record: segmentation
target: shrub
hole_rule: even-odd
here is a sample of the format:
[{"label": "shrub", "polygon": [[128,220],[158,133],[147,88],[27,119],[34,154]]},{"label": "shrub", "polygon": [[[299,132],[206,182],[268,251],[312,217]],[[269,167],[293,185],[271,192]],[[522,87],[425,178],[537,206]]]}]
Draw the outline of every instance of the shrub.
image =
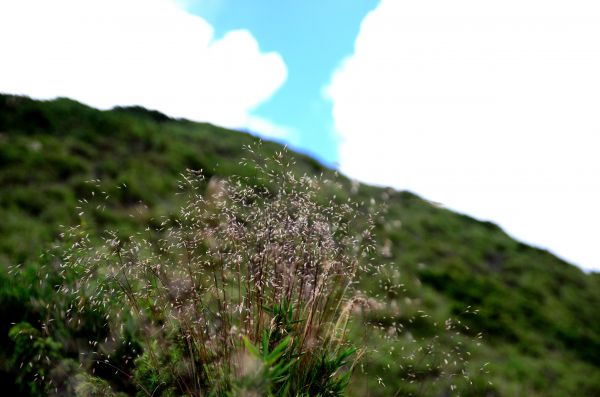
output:
[{"label": "shrub", "polygon": [[43,385],[46,381],[52,367],[52,362],[59,358],[60,344],[48,337],[43,337],[38,330],[28,323],[23,322],[12,326],[9,332],[9,337],[13,342],[15,347],[10,361],[13,366],[20,368],[16,381],[16,383],[20,388],[20,392],[35,396],[42,396],[44,391]]}]

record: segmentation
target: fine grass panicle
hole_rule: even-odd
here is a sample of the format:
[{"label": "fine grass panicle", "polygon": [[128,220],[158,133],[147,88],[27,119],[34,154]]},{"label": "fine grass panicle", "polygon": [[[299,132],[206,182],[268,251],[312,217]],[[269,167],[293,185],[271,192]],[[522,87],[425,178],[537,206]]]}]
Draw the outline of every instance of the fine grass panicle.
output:
[{"label": "fine grass panicle", "polygon": [[334,396],[343,394],[362,351],[348,342],[348,322],[353,309],[364,300],[355,289],[356,276],[368,263],[373,224],[355,202],[324,199],[319,192],[330,184],[326,179],[293,174],[282,152],[256,166],[252,179],[242,177],[205,180],[201,172],[188,171],[183,177],[181,185],[185,203],[177,216],[157,222],[155,227],[131,236],[123,236],[116,232],[107,232],[101,246],[90,240],[84,226],[72,228],[67,234],[75,241],[60,263],[61,278],[57,288],[64,298],[45,328],[51,330],[55,323],[64,323],[73,328],[96,321],[98,329],[81,335],[98,334],[97,340],[88,340],[82,364],[90,372],[114,373],[113,378],[123,378],[135,385],[138,395],[159,396]]},{"label": "fine grass panicle", "polygon": [[[359,341],[365,351],[349,389],[349,395],[378,397],[393,396],[397,397],[456,396],[468,396],[495,395],[490,393],[491,383],[480,380],[488,377],[486,368],[471,360],[473,354],[478,355],[482,334],[473,332],[467,324],[468,320],[478,315],[478,310],[469,306],[460,311],[448,314],[437,301],[431,301],[418,279],[403,275],[401,270],[394,264],[372,265],[368,270],[369,275],[361,275],[360,284],[367,300],[355,312],[352,340]],[[478,374],[478,383],[473,382],[473,374]]]}]

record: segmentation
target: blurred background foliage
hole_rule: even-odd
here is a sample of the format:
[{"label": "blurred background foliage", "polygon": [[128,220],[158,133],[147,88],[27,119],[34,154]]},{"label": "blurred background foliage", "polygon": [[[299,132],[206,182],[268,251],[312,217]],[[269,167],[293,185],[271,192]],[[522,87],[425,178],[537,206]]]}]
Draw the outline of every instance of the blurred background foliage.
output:
[{"label": "blurred background foliage", "polygon": [[[324,194],[342,201],[348,198],[385,205],[376,228],[377,253],[373,259],[377,271],[359,282],[375,303],[365,315],[378,332],[355,326],[352,332],[356,344],[370,347],[362,366],[357,369],[350,388],[352,395],[389,396],[422,396],[445,395],[455,384],[462,396],[600,396],[600,274],[588,274],[542,250],[517,242],[492,223],[482,222],[431,204],[412,193],[362,185],[340,176],[306,155],[288,153],[296,159],[295,173],[322,174],[338,183]],[[34,382],[34,377],[60,372],[70,395],[109,395],[108,389],[131,396],[134,390],[122,377],[100,372],[93,377],[77,370],[82,340],[102,332],[94,315],[73,334],[65,334],[59,342],[43,337],[44,304],[57,299],[41,268],[57,260],[49,253],[61,250],[61,231],[67,226],[85,222],[99,233],[108,227],[116,228],[125,235],[156,226],[160,217],[175,217],[182,201],[176,194],[180,175],[187,169],[202,169],[208,180],[235,175],[254,176],[257,171],[242,162],[244,145],[256,143],[256,137],[207,124],[171,119],[161,113],[136,107],[99,111],[65,98],[42,102],[16,96],[0,95],[0,319],[0,382],[6,395],[42,395],[48,391]],[[433,370],[435,362],[454,355],[458,345],[463,353],[469,351],[469,361],[456,363],[469,374],[469,381],[442,378]],[[19,365],[40,355],[41,350],[61,363],[51,368],[40,363],[33,371]],[[259,148],[259,156],[270,157],[282,147],[265,141]],[[444,332],[444,321],[451,316],[463,323],[460,331]],[[122,357],[136,354],[123,348]],[[81,206],[88,208],[85,216],[79,216]],[[8,269],[20,264],[18,275]],[[474,309],[478,314],[464,314]]]}]

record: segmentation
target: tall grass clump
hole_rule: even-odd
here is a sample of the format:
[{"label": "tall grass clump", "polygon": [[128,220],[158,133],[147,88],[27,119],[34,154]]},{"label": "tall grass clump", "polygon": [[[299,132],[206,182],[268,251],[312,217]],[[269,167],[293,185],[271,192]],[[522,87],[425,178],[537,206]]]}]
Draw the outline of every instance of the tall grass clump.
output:
[{"label": "tall grass clump", "polygon": [[133,236],[121,236],[117,231],[106,233],[100,246],[89,237],[84,226],[71,228],[66,237],[73,239],[73,245],[61,260],[59,273],[63,276],[56,288],[66,298],[56,308],[46,328],[62,323],[76,329],[83,324],[98,323],[96,331],[85,330],[84,335],[97,334],[97,340],[88,340],[82,365],[92,372],[110,373],[135,385],[138,395],[159,396],[338,396],[344,394],[354,367],[363,352],[348,342],[347,328],[351,313],[363,300],[355,289],[356,275],[367,263],[372,225],[356,203],[328,199],[322,192],[330,183],[326,179],[295,175],[281,153],[255,165],[256,176],[206,181],[201,172],[188,171],[182,178],[181,190],[185,203],[177,216],[155,222],[154,226]]}]

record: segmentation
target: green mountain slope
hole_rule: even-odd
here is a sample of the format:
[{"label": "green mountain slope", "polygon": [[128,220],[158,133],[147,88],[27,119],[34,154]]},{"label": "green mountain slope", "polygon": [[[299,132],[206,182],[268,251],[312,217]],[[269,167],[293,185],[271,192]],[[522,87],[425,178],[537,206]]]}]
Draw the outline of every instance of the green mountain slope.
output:
[{"label": "green mountain slope", "polygon": [[[451,316],[458,316],[470,327],[457,336],[461,344],[473,349],[470,365],[473,383],[461,395],[512,396],[600,396],[600,275],[586,273],[546,252],[515,241],[496,226],[434,206],[411,193],[354,184],[306,156],[292,153],[296,160],[295,172],[313,174],[322,173],[340,183],[330,194],[341,200],[349,196],[385,203],[388,208],[378,221],[376,263],[392,264],[376,276],[362,281],[365,288],[383,304],[369,313],[370,321],[384,330],[391,324],[401,324],[418,346],[424,346],[435,338],[436,324]],[[175,194],[180,174],[189,168],[203,170],[208,177],[253,176],[256,170],[239,162],[246,154],[242,146],[258,141],[252,136],[201,123],[170,119],[162,114],[140,108],[120,108],[102,112],[64,98],[46,102],[0,94],[0,308],[0,382],[12,389],[19,370],[11,360],[15,347],[8,337],[9,324],[27,320],[35,326],[39,320],[39,294],[27,278],[15,279],[7,273],[8,266],[18,263],[35,270],[41,252],[60,240],[61,225],[78,224],[78,199],[90,196],[92,180],[98,180],[99,191],[108,197],[106,211],[92,211],[88,220],[98,231],[114,226],[128,234],[152,225],[160,216],[174,214],[180,204]],[[409,384],[404,380],[409,359],[391,346],[404,343],[375,335],[357,339],[378,349],[366,357],[372,372],[358,373],[353,390],[354,395],[388,396],[398,390],[415,395],[435,395],[448,385],[430,384],[431,373]],[[259,148],[261,156],[269,156],[282,147],[266,142]],[[461,316],[468,306],[480,310],[477,316]],[[404,284],[402,293],[390,290],[387,283]],[[451,348],[451,341],[441,341],[440,351]],[[477,349],[478,333],[484,333],[483,344]],[[486,371],[478,370],[487,361]]]}]

